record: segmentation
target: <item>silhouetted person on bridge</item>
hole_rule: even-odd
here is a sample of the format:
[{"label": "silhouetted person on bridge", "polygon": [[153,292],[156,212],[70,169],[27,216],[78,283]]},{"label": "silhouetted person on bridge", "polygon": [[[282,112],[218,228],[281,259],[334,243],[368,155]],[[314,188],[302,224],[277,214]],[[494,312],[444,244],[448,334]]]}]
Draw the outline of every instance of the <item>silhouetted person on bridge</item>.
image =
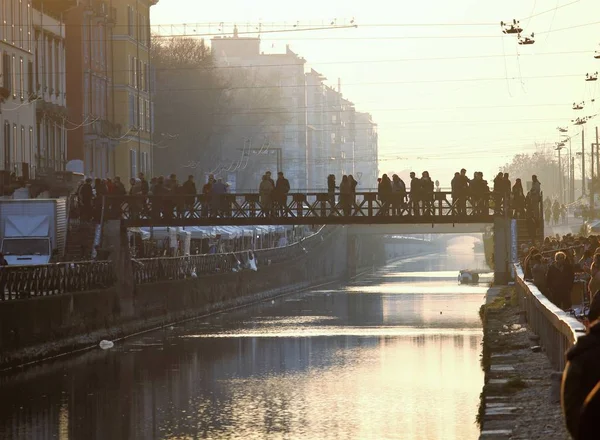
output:
[{"label": "silhouetted person on bridge", "polygon": [[504,176],[502,172],[499,172],[493,181],[494,186],[493,190],[494,202],[494,214],[497,215],[502,212],[502,207],[504,200],[505,184],[504,180]]},{"label": "silhouetted person on bridge", "polygon": [[424,215],[434,215],[433,208],[434,184],[432,180],[429,175],[428,171],[423,171],[421,179],[421,194],[423,202],[423,211]]},{"label": "silhouetted person on bridge", "polygon": [[212,186],[211,191],[211,215],[214,217],[222,214],[224,209],[224,198],[227,191],[227,187],[220,177]]},{"label": "silhouetted person on bridge", "polygon": [[202,192],[204,196],[205,201],[202,205],[202,216],[206,218],[209,214],[209,208],[211,204],[211,199],[212,187],[215,182],[214,176],[213,174],[209,174],[207,182],[203,185]]},{"label": "silhouetted person on bridge", "polygon": [[340,198],[339,200],[345,217],[351,215],[351,208],[352,188],[348,176],[343,175],[340,185]]},{"label": "silhouetted person on bridge", "polygon": [[288,194],[290,190],[290,185],[288,179],[284,178],[284,173],[280,171],[275,185],[274,196],[274,201],[276,204],[276,209],[278,209],[279,215],[282,216],[286,213],[287,200]]},{"label": "silhouetted person on bridge", "polygon": [[451,195],[453,202],[454,207],[455,205],[455,213],[458,214],[459,187],[461,178],[461,177],[459,172],[455,172],[453,179],[451,181]]},{"label": "silhouetted person on bridge", "polygon": [[385,216],[389,215],[390,211],[390,207],[392,192],[392,183],[387,174],[383,174],[381,180],[378,185],[378,197],[380,201],[382,206],[381,211],[381,215]]},{"label": "silhouetted person on bridge", "polygon": [[541,218],[540,207],[540,203],[542,199],[541,184],[536,175],[532,175],[532,187],[529,193],[530,197],[531,206],[531,216],[538,222]]},{"label": "silhouetted person on bridge", "polygon": [[512,189],[512,197],[513,217],[522,219],[525,218],[525,196],[523,190],[521,179],[517,178]]},{"label": "silhouetted person on bridge", "polygon": [[331,174],[327,177],[327,189],[332,212],[334,211],[335,205],[336,204],[335,200],[335,196],[336,184],[335,175]]},{"label": "silhouetted person on bridge", "polygon": [[181,192],[186,195],[185,202],[186,210],[192,212],[195,204],[197,191],[193,175],[189,175],[187,181],[182,185]]},{"label": "silhouetted person on bridge", "polygon": [[262,176],[262,180],[259,186],[260,201],[264,216],[268,217],[272,215],[272,198],[274,189],[275,189],[271,179],[266,174]]},{"label": "silhouetted person on bridge", "polygon": [[412,215],[416,217],[420,216],[420,202],[422,190],[421,186],[421,182],[419,178],[417,178],[415,173],[411,171],[410,176],[411,180],[410,197],[410,207],[412,211]]},{"label": "silhouetted person on bridge", "polygon": [[462,216],[467,216],[467,211],[466,207],[467,205],[467,200],[469,197],[469,191],[471,180],[467,175],[467,170],[463,168],[460,172],[460,177],[458,181],[457,189],[458,203],[458,214]]},{"label": "silhouetted person on bridge", "polygon": [[504,187],[503,194],[504,204],[502,208],[504,214],[504,209],[508,210],[506,211],[507,215],[510,216],[511,210],[511,182],[508,173],[504,173],[503,181],[504,183]]},{"label": "silhouetted person on bridge", "polygon": [[403,180],[395,173],[392,177],[392,215],[400,216],[405,206],[406,193],[406,186]]}]

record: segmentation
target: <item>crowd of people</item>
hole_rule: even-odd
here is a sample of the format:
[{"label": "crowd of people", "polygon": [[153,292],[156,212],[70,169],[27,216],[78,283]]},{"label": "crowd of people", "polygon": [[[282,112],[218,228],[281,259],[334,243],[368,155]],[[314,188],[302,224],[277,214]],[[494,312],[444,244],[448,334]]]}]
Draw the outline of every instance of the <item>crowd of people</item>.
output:
[{"label": "crowd of people", "polygon": [[[570,313],[582,321],[586,328],[586,334],[579,337],[576,343],[566,354],[566,362],[561,389],[561,403],[568,431],[574,439],[594,439],[599,438],[596,425],[597,416],[600,415],[600,236],[593,235],[586,237],[568,234],[563,236],[547,237],[542,243],[523,245],[520,257],[525,279],[532,281],[545,297],[563,310]],[[572,299],[576,297],[577,305],[584,306],[577,313],[572,309],[574,305]],[[574,289],[577,294],[572,296]]]},{"label": "crowd of people", "polygon": [[[500,173],[494,178],[492,190],[481,172],[476,172],[469,179],[466,169],[455,173],[451,183],[451,208],[458,216],[484,214],[492,207],[495,214],[508,214],[513,217],[531,219],[534,226],[540,218],[541,184],[534,174],[531,188],[525,195],[521,179],[516,179],[513,186],[507,173]],[[190,175],[181,185],[175,175],[155,177],[148,181],[142,172],[130,179],[128,189],[118,176],[113,179],[87,178],[77,191],[81,218],[100,220],[102,210],[103,196],[133,195],[138,196],[178,196],[174,198],[162,197],[162,201],[153,201],[154,209],[162,215],[177,215],[192,207],[197,200],[198,193],[194,177]],[[410,173],[410,181],[408,185],[396,173],[390,177],[384,173],[377,183],[377,197],[380,202],[379,215],[403,216],[430,216],[434,214],[436,200],[442,200],[435,194],[440,191],[438,182],[434,182],[427,171],[423,171],[419,178],[414,171]],[[277,172],[277,179],[273,180],[271,172],[267,171],[263,176],[258,186],[260,209],[264,216],[287,216],[287,202],[291,187],[283,172]],[[335,174],[327,177],[327,197],[333,214],[351,216],[359,210],[356,197],[358,182],[352,175],[343,175],[338,186]],[[200,193],[204,195],[201,216],[216,216],[226,213],[227,207],[222,196],[229,192],[229,185],[220,178],[210,174]],[[546,216],[553,214],[554,206],[548,206]],[[131,209],[138,212],[142,207],[133,203]]]},{"label": "crowd of people", "polygon": [[567,222],[567,217],[568,213],[567,208],[564,204],[562,204],[557,200],[552,201],[548,196],[544,202],[545,217],[544,217],[547,225],[557,225],[562,222],[563,224]]}]

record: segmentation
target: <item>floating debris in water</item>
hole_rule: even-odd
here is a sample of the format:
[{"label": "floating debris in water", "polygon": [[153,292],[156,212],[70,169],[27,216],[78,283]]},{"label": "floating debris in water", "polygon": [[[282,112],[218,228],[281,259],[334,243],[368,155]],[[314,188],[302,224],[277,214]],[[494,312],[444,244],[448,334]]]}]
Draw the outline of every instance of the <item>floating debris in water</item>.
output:
[{"label": "floating debris in water", "polygon": [[99,343],[99,347],[104,350],[109,349],[114,347],[114,343],[111,341],[105,340],[103,340]]}]

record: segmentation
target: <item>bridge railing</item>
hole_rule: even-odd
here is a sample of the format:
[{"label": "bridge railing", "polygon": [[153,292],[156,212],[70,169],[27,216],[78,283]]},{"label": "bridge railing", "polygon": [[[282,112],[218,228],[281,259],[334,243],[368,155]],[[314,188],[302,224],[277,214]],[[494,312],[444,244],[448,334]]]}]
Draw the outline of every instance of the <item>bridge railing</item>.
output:
[{"label": "bridge railing", "polygon": [[585,333],[585,326],[572,316],[562,310],[545,297],[533,283],[524,279],[524,275],[520,265],[515,265],[516,279],[520,309],[526,312],[527,322],[532,331],[540,337],[540,342],[545,348],[548,356],[554,368],[558,371],[563,371],[566,362],[565,357],[566,351],[574,345],[579,337]]},{"label": "bridge railing", "polygon": [[6,266],[0,267],[0,301],[24,299],[44,296],[106,288],[114,285],[115,277],[111,262],[105,261],[89,261],[87,262],[75,262],[28,266]]},{"label": "bridge railing", "polygon": [[238,194],[204,195],[106,196],[107,218],[123,220],[127,225],[196,224],[253,223],[287,223],[295,219],[309,220],[309,223],[350,223],[376,219],[382,222],[391,217],[413,221],[417,217],[433,221],[453,222],[462,218],[466,221],[489,221],[490,216],[504,214],[503,197],[493,192],[454,200],[451,192],[435,192],[431,194],[417,196],[409,194],[405,197],[395,194],[383,196],[373,192],[359,192],[354,194],[326,193],[291,193],[286,196],[266,196],[254,193]]}]

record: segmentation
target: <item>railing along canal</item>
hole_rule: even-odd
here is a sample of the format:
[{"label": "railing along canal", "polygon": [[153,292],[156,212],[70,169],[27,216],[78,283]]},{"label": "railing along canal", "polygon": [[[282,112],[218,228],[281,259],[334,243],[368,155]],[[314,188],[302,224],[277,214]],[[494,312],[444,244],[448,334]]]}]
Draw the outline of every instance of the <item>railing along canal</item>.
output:
[{"label": "railing along canal", "polygon": [[[248,266],[250,255],[257,260],[259,266],[293,260],[305,254],[323,242],[326,237],[336,233],[336,228],[322,228],[319,232],[285,247],[231,253],[195,255],[169,258],[153,258],[132,260],[134,277],[136,284],[143,284],[166,280],[193,278],[204,275],[238,271]],[[106,261],[89,261],[87,262],[71,262],[29,266],[0,266],[0,301],[18,300],[107,288],[113,286],[116,280],[112,262]]]},{"label": "railing along canal", "polygon": [[540,343],[544,346],[554,368],[558,371],[563,371],[565,364],[565,352],[574,345],[579,337],[585,333],[585,326],[571,315],[562,310],[545,297],[533,283],[525,280],[523,272],[520,265],[515,265],[516,278],[515,279],[518,292],[519,304],[522,310],[526,311],[528,325],[540,338]]},{"label": "railing along canal", "polygon": [[256,264],[261,266],[294,260],[311,251],[324,241],[326,237],[336,233],[336,228],[322,228],[319,232],[290,245],[282,247],[257,250],[249,250],[217,254],[194,255],[179,257],[142,259],[134,260],[133,270],[136,284],[142,284],[166,280],[194,278],[202,275],[206,275],[231,272],[236,272],[249,267],[250,259],[256,259]]},{"label": "railing along canal", "polygon": [[88,262],[72,262],[30,266],[8,266],[0,267],[0,301],[33,298],[44,296],[106,288],[112,286],[115,280],[112,265],[109,261],[90,261]]}]

